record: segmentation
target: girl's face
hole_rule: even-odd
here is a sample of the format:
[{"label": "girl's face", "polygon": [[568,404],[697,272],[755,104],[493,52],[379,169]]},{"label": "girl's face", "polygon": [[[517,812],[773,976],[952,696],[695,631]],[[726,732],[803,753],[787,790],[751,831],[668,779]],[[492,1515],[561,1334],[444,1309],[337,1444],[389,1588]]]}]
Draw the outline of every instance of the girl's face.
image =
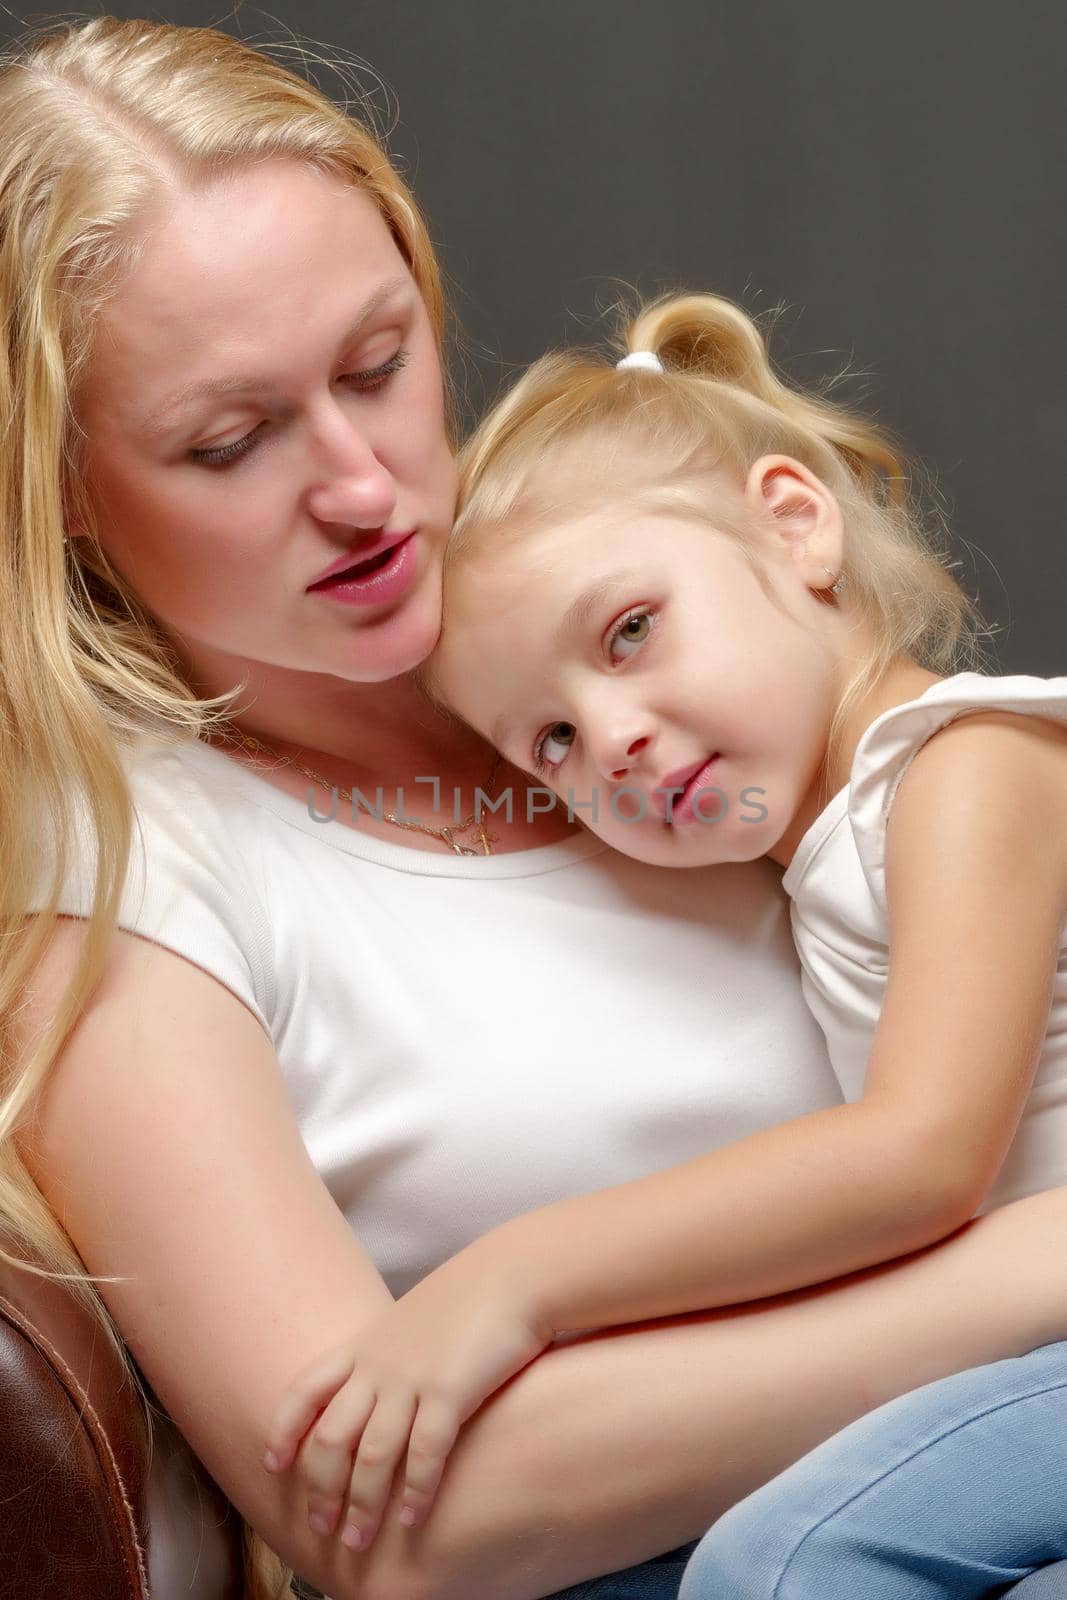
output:
[{"label": "girl's face", "polygon": [[629,505],[604,506],[582,519],[470,557],[446,584],[446,626],[432,665],[434,690],[510,759],[570,803],[581,820],[618,850],[654,864],[686,866],[773,856],[784,864],[817,811],[829,725],[843,686],[846,629],[837,608],[819,597],[840,565],[840,514],[832,497],[802,468],[785,468],[782,458],[767,458],[752,469],[745,498],[772,511],[774,527],[758,532],[761,569],[784,611],[765,593],[739,545],[696,516]]},{"label": "girl's face", "polygon": [[[440,631],[440,562],[454,507],[454,468],[444,428],[442,383],[434,337],[422,298],[372,198],[299,162],[275,161],[239,172],[195,193],[179,193],[147,226],[144,256],[101,315],[91,368],[76,400],[87,439],[86,476],[102,543],[111,561],[176,640],[206,693],[230,688],[250,663],[259,687],[296,671],[367,683],[393,678],[424,659]],[[404,538],[406,547],[386,562],[380,593],[369,589],[358,606],[310,587],[346,554],[355,562]]]}]

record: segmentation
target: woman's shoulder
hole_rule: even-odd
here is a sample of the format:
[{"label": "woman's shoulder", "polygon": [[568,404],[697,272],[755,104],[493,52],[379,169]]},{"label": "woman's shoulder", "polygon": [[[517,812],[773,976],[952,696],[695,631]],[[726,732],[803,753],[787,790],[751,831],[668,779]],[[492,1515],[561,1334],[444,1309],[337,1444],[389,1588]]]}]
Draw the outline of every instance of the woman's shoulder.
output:
[{"label": "woman's shoulder", "polygon": [[[142,733],[122,746],[121,755],[132,804],[130,846],[115,926],[171,950],[208,971],[246,1003],[266,1029],[272,1005],[273,969],[270,922],[264,905],[260,850],[254,837],[254,809],[223,767],[217,772],[202,760],[202,747],[193,738],[179,742]],[[75,808],[76,846],[61,885],[59,913],[85,919],[92,913],[98,849],[84,796]],[[34,908],[44,905],[44,874]]]},{"label": "woman's shoulder", "polygon": [[183,860],[207,883],[222,885],[248,881],[250,860],[255,856],[254,833],[256,814],[234,764],[221,759],[204,761],[204,745],[193,737],[181,743],[141,737],[123,750],[123,765],[128,780],[133,813],[132,851],[157,875],[177,868]]},{"label": "woman's shoulder", "polygon": [[184,802],[193,806],[199,821],[208,826],[220,823],[236,809],[246,808],[250,801],[248,783],[243,768],[194,735],[169,737],[143,732],[123,746],[122,758],[135,804],[152,815],[178,812]]}]

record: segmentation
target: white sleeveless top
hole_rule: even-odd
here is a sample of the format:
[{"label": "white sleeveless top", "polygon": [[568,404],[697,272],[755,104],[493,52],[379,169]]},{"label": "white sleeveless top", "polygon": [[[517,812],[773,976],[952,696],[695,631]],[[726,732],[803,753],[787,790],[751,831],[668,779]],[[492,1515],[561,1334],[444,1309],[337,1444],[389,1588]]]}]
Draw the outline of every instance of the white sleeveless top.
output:
[{"label": "white sleeveless top", "polygon": [[[937,730],[969,710],[995,709],[1067,722],[1067,679],[961,673],[931,685],[918,699],[893,708],[874,721],[859,741],[848,785],[835,795],[804,835],[782,881],[791,899],[792,932],[802,962],[804,994],[826,1037],[832,1065],[847,1101],[861,1098],[869,1054],[883,1002],[890,959],[885,876],[886,823],[897,788],[915,754]],[[979,1214],[1029,1194],[1067,1183],[1067,928],[1065,924],[1044,1048],[1020,1126],[1004,1165]]]}]

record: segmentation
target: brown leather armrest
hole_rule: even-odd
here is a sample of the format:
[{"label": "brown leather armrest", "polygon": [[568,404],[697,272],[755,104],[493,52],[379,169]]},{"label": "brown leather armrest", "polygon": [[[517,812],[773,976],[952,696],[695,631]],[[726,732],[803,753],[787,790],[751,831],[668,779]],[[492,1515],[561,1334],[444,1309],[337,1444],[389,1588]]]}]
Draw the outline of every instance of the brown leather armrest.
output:
[{"label": "brown leather armrest", "polygon": [[0,1262],[0,1592],[6,1600],[227,1600],[241,1594],[239,1525],[235,1513],[168,1419],[161,1416],[149,1434],[142,1407],[104,1335],[66,1288]]}]

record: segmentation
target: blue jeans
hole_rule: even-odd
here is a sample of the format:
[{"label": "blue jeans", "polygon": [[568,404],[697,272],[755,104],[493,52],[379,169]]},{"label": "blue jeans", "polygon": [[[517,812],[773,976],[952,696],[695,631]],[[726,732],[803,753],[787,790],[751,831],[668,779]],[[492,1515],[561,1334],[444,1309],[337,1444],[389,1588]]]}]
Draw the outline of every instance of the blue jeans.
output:
[{"label": "blue jeans", "polygon": [[850,1425],[724,1514],[700,1542],[684,1574],[678,1600],[969,1600],[998,1594],[1040,1568],[1067,1557],[1067,1341],[938,1381],[898,1398]]},{"label": "blue jeans", "polygon": [[679,1585],[689,1557],[697,1545],[695,1540],[643,1563],[617,1572],[583,1581],[575,1586],[556,1592],[545,1600],[677,1600]]}]

